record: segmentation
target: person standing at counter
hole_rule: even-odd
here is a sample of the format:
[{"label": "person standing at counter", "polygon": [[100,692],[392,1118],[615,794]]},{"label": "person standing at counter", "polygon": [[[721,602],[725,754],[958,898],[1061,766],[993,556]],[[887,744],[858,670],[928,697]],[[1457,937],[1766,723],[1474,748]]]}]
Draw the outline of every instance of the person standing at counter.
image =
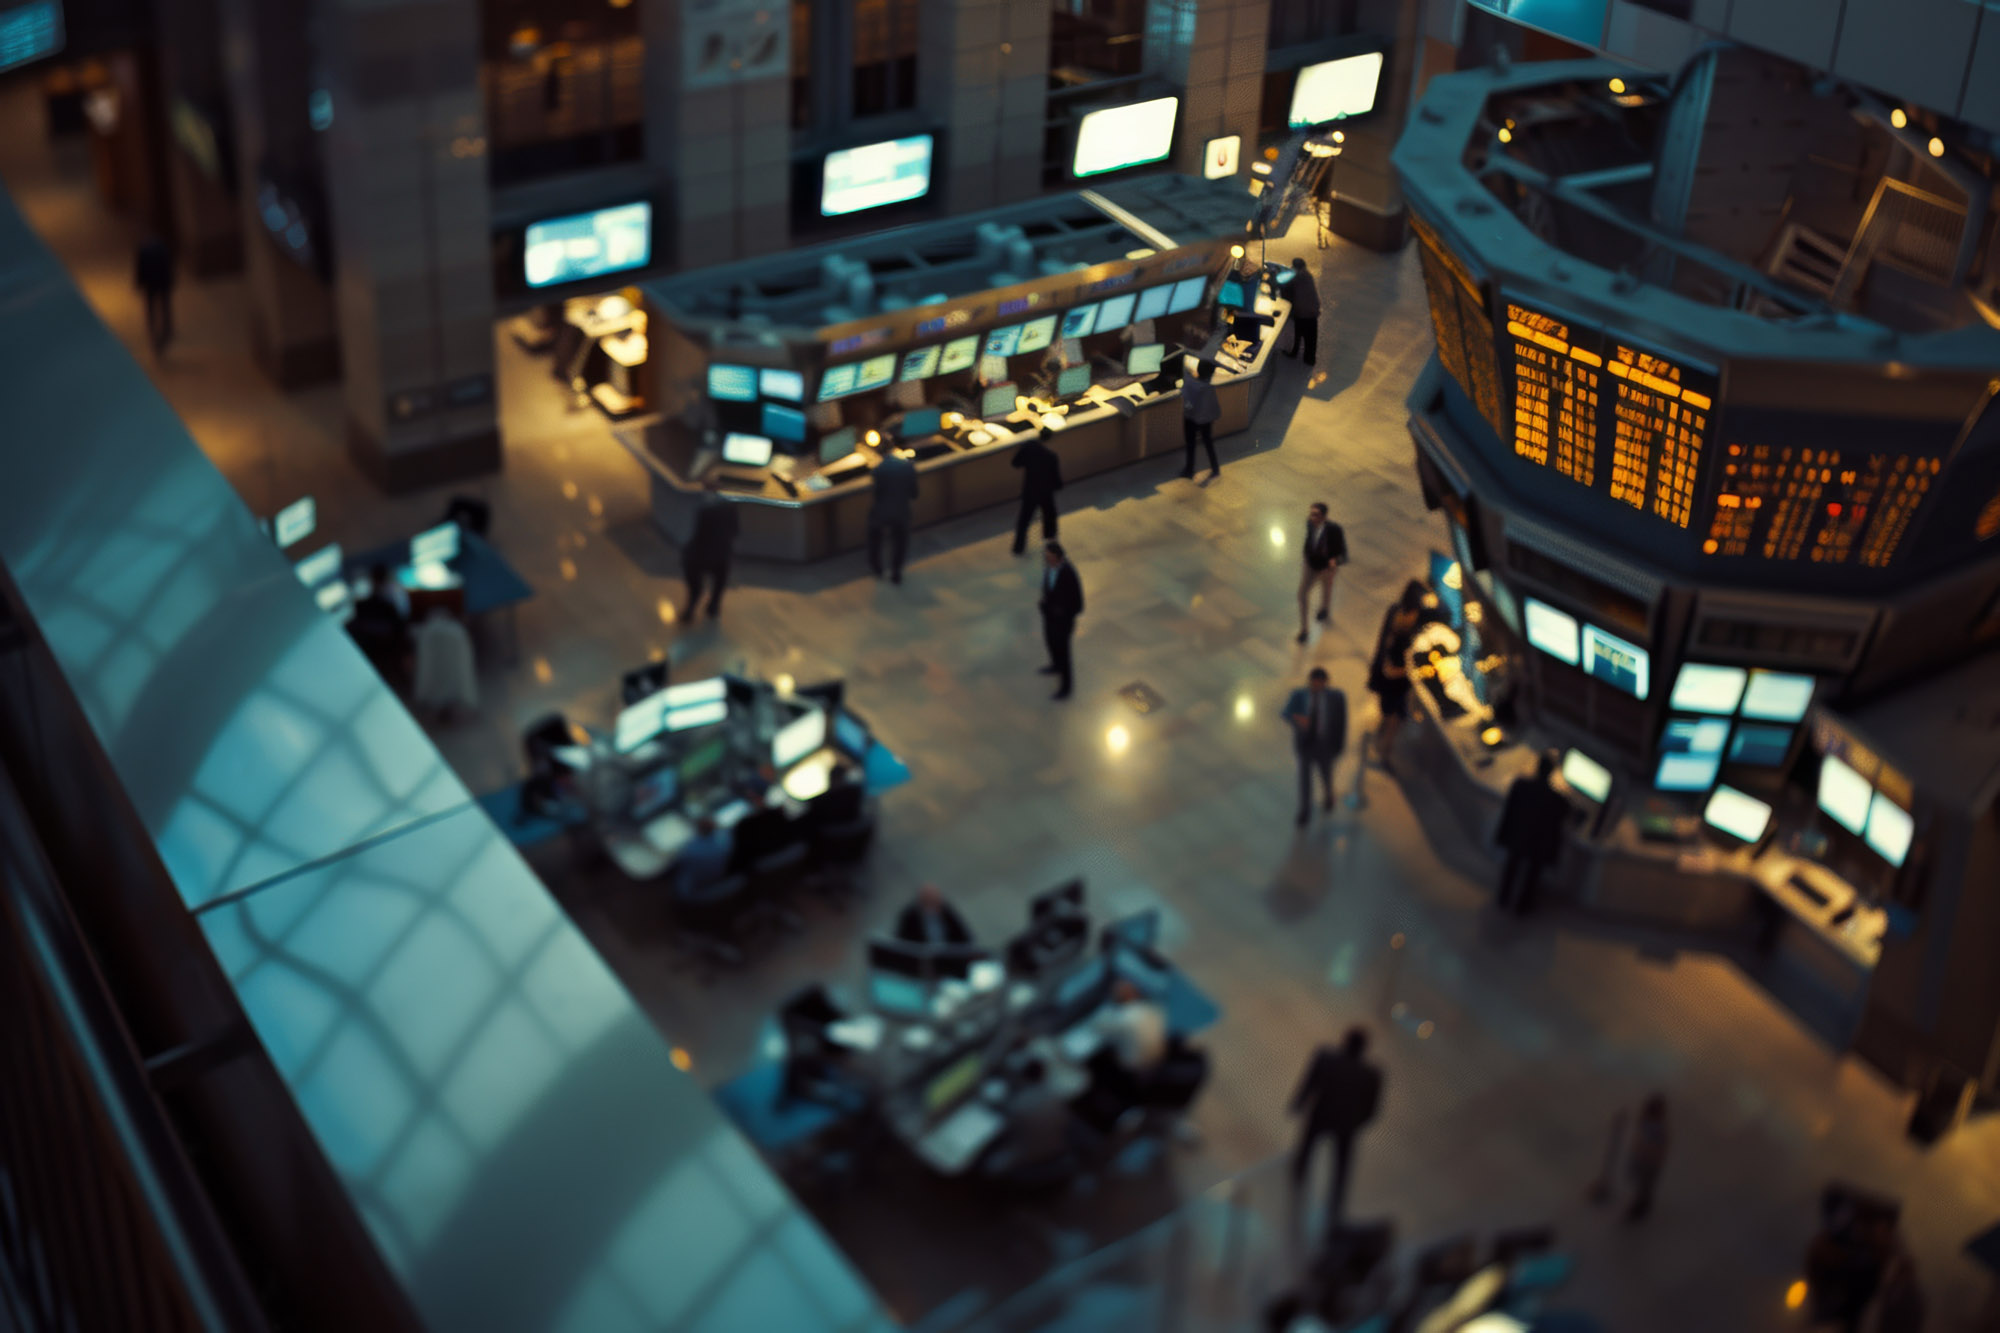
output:
[{"label": "person standing at counter", "polygon": [[1057,541],[1045,543],[1045,568],[1039,605],[1050,662],[1041,669],[1042,674],[1057,674],[1061,683],[1051,699],[1062,700],[1070,696],[1073,685],[1072,643],[1076,620],[1084,610],[1084,598],[1079,576],[1066,559],[1064,549]]},{"label": "person standing at counter", "polygon": [[1220,469],[1213,441],[1213,426],[1220,416],[1219,399],[1211,382],[1214,372],[1213,362],[1198,361],[1195,375],[1183,377],[1180,388],[1185,442],[1185,465],[1180,477],[1190,479],[1194,476],[1197,440],[1205,445],[1212,479],[1219,476]]},{"label": "person standing at counter", "polygon": [[1331,599],[1337,567],[1346,562],[1348,554],[1342,526],[1329,520],[1327,504],[1319,502],[1310,506],[1303,550],[1303,568],[1298,593],[1300,628],[1296,641],[1301,645],[1308,641],[1308,614],[1312,590],[1317,583],[1321,593],[1321,608],[1316,618],[1323,623],[1329,620]]},{"label": "person standing at counter", "polygon": [[1422,583],[1411,580],[1397,603],[1386,613],[1378,635],[1367,684],[1379,701],[1380,719],[1376,737],[1377,759],[1384,771],[1393,772],[1393,753],[1406,710],[1411,683],[1405,661],[1420,622],[1424,591]]},{"label": "person standing at counter", "polygon": [[703,495],[698,502],[692,532],[682,552],[683,571],[687,592],[686,622],[693,623],[705,587],[710,588],[707,612],[711,619],[718,617],[723,593],[727,583],[733,548],[739,529],[739,516],[734,505],[721,495],[719,481],[712,476],[705,482]]},{"label": "person standing at counter", "polygon": [[1290,301],[1294,342],[1287,355],[1298,358],[1303,345],[1303,359],[1307,366],[1315,365],[1318,330],[1322,312],[1320,296],[1304,257],[1292,260],[1293,277],[1285,287],[1285,294]]},{"label": "person standing at counter", "polygon": [[1310,673],[1306,687],[1293,690],[1281,714],[1293,729],[1292,739],[1299,772],[1299,803],[1296,824],[1301,827],[1308,823],[1314,772],[1318,772],[1324,792],[1324,808],[1331,813],[1334,802],[1333,769],[1346,744],[1347,706],[1343,692],[1330,688],[1327,670],[1316,666]]},{"label": "person standing at counter", "polygon": [[1516,777],[1507,792],[1495,840],[1507,853],[1497,894],[1498,907],[1525,916],[1531,911],[1541,875],[1559,854],[1563,830],[1571,812],[1568,801],[1549,784],[1558,763],[1553,751],[1540,754],[1533,775]]},{"label": "person standing at counter", "polygon": [[920,886],[916,898],[903,909],[897,919],[895,938],[908,943],[931,946],[963,946],[972,943],[972,934],[964,919],[933,884],[927,883]]},{"label": "person standing at counter", "polygon": [[869,564],[874,575],[878,580],[884,573],[881,551],[883,535],[888,535],[890,550],[890,579],[900,585],[907,551],[913,504],[919,493],[919,476],[907,450],[890,450],[872,473],[873,492],[867,522]]},{"label": "person standing at counter", "polygon": [[1040,509],[1043,540],[1052,542],[1059,533],[1055,497],[1063,485],[1058,457],[1047,443],[1055,432],[1044,425],[1035,437],[1018,448],[1012,460],[1012,466],[1023,471],[1021,502],[1012,551],[1017,556],[1024,554],[1028,527],[1032,514]]}]

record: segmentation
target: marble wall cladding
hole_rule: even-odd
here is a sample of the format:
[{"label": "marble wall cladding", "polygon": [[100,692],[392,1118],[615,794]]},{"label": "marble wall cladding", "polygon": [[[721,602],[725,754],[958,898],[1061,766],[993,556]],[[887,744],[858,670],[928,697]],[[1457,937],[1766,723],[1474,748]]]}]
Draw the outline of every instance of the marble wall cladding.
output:
[{"label": "marble wall cladding", "polygon": [[1039,193],[1049,51],[1049,13],[1046,6],[997,4],[990,0],[940,0],[924,6],[919,49],[920,102],[939,111],[946,160],[934,188],[942,189],[946,208],[955,212],[976,210]]},{"label": "marble wall cladding", "polygon": [[1231,133],[1243,135],[1246,143],[1256,140],[1266,57],[1269,12],[1264,2],[1196,4],[1191,0],[1150,0],[1147,13],[1146,72],[1172,84],[1182,99],[1174,163],[1179,170],[1199,173],[1208,140]]}]

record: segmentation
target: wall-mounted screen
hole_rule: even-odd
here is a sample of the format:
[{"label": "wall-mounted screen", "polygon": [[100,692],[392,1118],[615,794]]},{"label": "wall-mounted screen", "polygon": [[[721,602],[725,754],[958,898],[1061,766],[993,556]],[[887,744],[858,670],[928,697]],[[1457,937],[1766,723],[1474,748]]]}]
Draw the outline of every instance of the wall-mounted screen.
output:
[{"label": "wall-mounted screen", "polygon": [[889,384],[895,375],[898,359],[896,353],[888,353],[860,363],[856,373],[855,388],[857,392],[876,388]]},{"label": "wall-mounted screen", "polygon": [[1138,294],[1137,303],[1133,317],[1135,322],[1156,319],[1166,314],[1174,289],[1170,284],[1151,288]]},{"label": "wall-mounted screen", "polygon": [[948,374],[960,372],[972,366],[977,358],[980,340],[977,334],[951,341],[944,345],[937,369],[937,374]]},{"label": "wall-mounted screen", "polygon": [[7,69],[52,55],[61,50],[65,43],[63,9],[59,0],[11,0],[11,3],[0,3],[0,69]]},{"label": "wall-mounted screen", "polygon": [[1126,294],[1101,302],[1095,331],[1100,334],[1121,330],[1130,324],[1137,294]]},{"label": "wall-mounted screen", "polygon": [[1641,700],[1647,699],[1649,688],[1649,654],[1647,650],[1613,635],[1594,625],[1584,625],[1582,629],[1582,666],[1587,673]]},{"label": "wall-mounted screen", "polygon": [[1023,326],[1016,325],[992,330],[987,333],[983,348],[983,354],[987,356],[1008,357],[1016,354]]},{"label": "wall-mounted screen", "polygon": [[1085,177],[1164,160],[1172,150],[1179,98],[1165,97],[1140,103],[1089,112],[1080,122],[1072,168],[1073,176]]},{"label": "wall-mounted screen", "polygon": [[1162,368],[1165,345],[1160,343],[1133,345],[1128,354],[1126,368],[1128,374],[1141,377],[1157,375]]},{"label": "wall-mounted screen", "polygon": [[1867,826],[1873,790],[1868,780],[1837,756],[1823,756],[1817,787],[1818,807],[1851,833],[1861,834]]},{"label": "wall-mounted screen", "polygon": [[1867,820],[1863,835],[1867,845],[1895,867],[1903,866],[1913,840],[1914,824],[1912,815],[1879,791],[1872,795]]},{"label": "wall-mounted screen", "polygon": [[1763,837],[1771,822],[1772,806],[1723,783],[1717,786],[1705,806],[1703,816],[1705,823],[1747,843],[1756,843]]},{"label": "wall-mounted screen", "polygon": [[804,395],[804,378],[802,373],[792,370],[767,368],[759,371],[758,379],[760,392],[766,397],[791,402],[801,402]]},{"label": "wall-mounted screen", "polygon": [[763,436],[732,432],[725,435],[721,451],[724,461],[743,466],[760,467],[770,464],[775,446],[771,438]]},{"label": "wall-mounted screen", "polygon": [[1089,365],[1078,365],[1065,368],[1058,375],[1056,390],[1058,396],[1067,398],[1079,395],[1087,391],[1092,383],[1092,371]]},{"label": "wall-mounted screen", "polygon": [[1766,724],[1744,723],[1737,727],[1728,752],[1729,762],[1746,766],[1771,768],[1781,766],[1790,752],[1794,732],[1792,727]]},{"label": "wall-mounted screen", "polygon": [[1767,721],[1796,722],[1803,719],[1810,705],[1815,684],[1814,676],[1756,669],[1751,671],[1741,706],[1744,717]]},{"label": "wall-mounted screen", "polygon": [[1057,323],[1059,316],[1052,314],[1029,322],[1021,326],[1016,349],[1017,355],[1045,350],[1054,341]]},{"label": "wall-mounted screen", "polygon": [[1654,786],[1662,791],[1696,791],[1709,789],[1716,780],[1731,730],[1730,723],[1722,719],[1670,717],[1662,734]]},{"label": "wall-mounted screen", "polygon": [[644,267],[650,262],[651,204],[639,202],[533,223],[526,228],[524,247],[524,276],[528,287],[541,288]]},{"label": "wall-mounted screen", "polygon": [[709,397],[716,400],[750,402],[758,397],[758,375],[753,367],[724,364],[711,364],[707,371],[707,388]]},{"label": "wall-mounted screen", "polygon": [[1219,306],[1241,308],[1248,304],[1245,286],[1241,281],[1230,279],[1223,282],[1219,287],[1216,301]]},{"label": "wall-mounted screen", "polygon": [[1525,636],[1531,645],[1567,664],[1578,665],[1581,653],[1578,622],[1573,617],[1535,598],[1524,598]]},{"label": "wall-mounted screen", "polygon": [[1099,306],[1094,303],[1089,305],[1078,307],[1065,313],[1060,334],[1065,339],[1088,337],[1095,329]]},{"label": "wall-mounted screen", "polygon": [[1369,52],[1307,66],[1298,71],[1288,116],[1288,127],[1295,129],[1317,125],[1343,118],[1364,115],[1373,109],[1384,62],[1383,52]]},{"label": "wall-mounted screen", "polygon": [[1676,711],[1726,715],[1734,714],[1743,695],[1747,674],[1744,668],[1691,662],[1681,665],[1670,699],[1670,707]]},{"label": "wall-mounted screen", "polygon": [[[1682,528],[1688,528],[1719,377],[1715,370],[1679,355],[1672,357],[1637,348],[1610,336],[1604,346],[1609,388],[1599,409],[1599,456],[1610,455],[1610,497]],[[1610,450],[1604,449],[1604,434],[1610,435]]]},{"label": "wall-mounted screen", "polygon": [[836,151],[828,155],[822,168],[821,216],[838,216],[922,198],[929,191],[933,153],[933,135],[923,134]]},{"label": "wall-mounted screen", "polygon": [[989,420],[1007,416],[1015,410],[1018,393],[1017,385],[1011,383],[1003,383],[984,389],[981,398],[981,416]]},{"label": "wall-mounted screen", "polygon": [[852,363],[828,367],[822,378],[818,398],[822,402],[833,400],[854,392],[858,366]]},{"label": "wall-mounted screen", "polygon": [[918,381],[928,378],[937,373],[943,348],[940,344],[913,350],[903,356],[899,379],[904,382]]},{"label": "wall-mounted screen", "polygon": [[1565,751],[1560,770],[1565,783],[1573,790],[1593,801],[1601,804],[1608,800],[1613,780],[1610,770],[1579,750],[1572,748]]},{"label": "wall-mounted screen", "polygon": [[804,412],[799,409],[772,402],[761,403],[761,431],[774,439],[795,443],[803,443],[807,437],[807,420]]},{"label": "wall-mounted screen", "polygon": [[1715,556],[1883,568],[1893,561],[1914,517],[1942,469],[1944,459],[1936,450],[1913,450],[1911,442],[1875,438],[1859,449],[1769,442],[1730,442],[1727,446],[1730,466],[1719,480],[1703,552]]},{"label": "wall-mounted screen", "polygon": [[1182,280],[1174,284],[1166,313],[1171,314],[1185,313],[1200,306],[1207,281],[1205,275]]},{"label": "wall-mounted screen", "polygon": [[313,497],[307,496],[280,510],[274,517],[272,524],[273,539],[281,549],[291,546],[311,535],[316,525],[316,504]]},{"label": "wall-mounted screen", "polygon": [[1505,301],[1507,338],[1500,349],[1513,370],[1513,449],[1516,456],[1538,466],[1547,467],[1587,488],[1596,487],[1601,377],[1603,362],[1601,335],[1578,325],[1569,316],[1529,307],[1510,299]]}]

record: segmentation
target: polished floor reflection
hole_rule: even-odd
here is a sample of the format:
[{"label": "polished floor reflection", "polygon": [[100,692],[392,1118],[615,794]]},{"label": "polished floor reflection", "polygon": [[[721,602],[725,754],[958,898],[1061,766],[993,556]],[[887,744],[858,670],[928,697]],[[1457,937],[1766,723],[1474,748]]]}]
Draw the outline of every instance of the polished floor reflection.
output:
[{"label": "polished floor reflection", "polygon": [[[1792,1327],[1782,1297],[1800,1269],[1818,1188],[1835,1177],[1899,1196],[1937,1327],[1962,1327],[1987,1293],[1985,1275],[1958,1251],[2000,1208],[2000,1131],[1986,1121],[1923,1153],[1901,1137],[1905,1101],[1856,1063],[1834,1057],[1729,964],[1600,933],[1554,914],[1520,925],[1491,913],[1485,849],[1450,843],[1427,795],[1368,773],[1365,802],[1294,834],[1292,760],[1275,711],[1312,664],[1324,664],[1366,717],[1362,656],[1386,601],[1444,535],[1417,495],[1401,401],[1430,347],[1416,260],[1343,247],[1319,255],[1303,227],[1273,257],[1311,256],[1329,306],[1317,377],[1288,360],[1254,430],[1221,443],[1224,471],[1214,483],[1181,482],[1168,460],[1077,483],[1064,492],[1064,537],[1089,591],[1072,702],[1047,701],[1029,564],[1007,555],[1009,515],[992,511],[917,534],[905,585],[875,583],[858,556],[808,568],[744,565],[720,625],[680,626],[676,552],[647,525],[641,475],[591,410],[576,411],[540,363],[496,337],[508,447],[505,473],[464,487],[494,503],[494,541],[539,591],[519,613],[520,658],[485,653],[480,717],[433,733],[467,787],[485,792],[517,776],[519,729],[552,708],[593,724],[611,718],[619,671],[665,653],[692,673],[741,662],[760,673],[847,677],[853,701],[912,768],[915,781],[885,799],[868,901],[848,914],[815,913],[808,931],[709,986],[677,967],[644,897],[556,843],[530,858],[632,991],[710,1083],[741,1069],[776,1001],[807,979],[856,980],[860,944],[925,878],[941,883],[984,934],[1008,932],[1031,892],[1080,873],[1104,911],[1161,905],[1168,951],[1225,1009],[1206,1041],[1215,1072],[1193,1115],[1203,1140],[1050,1210],[1010,1213],[915,1247],[907,1220],[837,1189],[802,1192],[901,1313],[970,1311],[1061,1262],[1283,1152],[1290,1141],[1283,1100],[1310,1047],[1357,1019],[1375,1024],[1389,1080],[1382,1119],[1366,1140],[1353,1195],[1358,1213],[1395,1216],[1405,1237],[1551,1221],[1579,1264],[1566,1298],[1620,1330]],[[254,510],[315,494],[327,532],[352,550],[410,534],[437,518],[448,490],[382,500],[343,458],[337,390],[281,396],[250,368],[238,281],[186,285],[177,342],[154,372],[161,387]],[[86,175],[28,143],[0,149],[8,184],[114,329],[147,361],[130,279],[130,236],[93,203]],[[1657,1087],[1671,1098],[1676,1136],[1654,1216],[1642,1226],[1623,1226],[1585,1200],[1612,1112]],[[1341,576],[1332,625],[1297,648],[1293,535],[1314,498],[1346,525],[1355,561]],[[1143,715],[1118,693],[1138,683],[1161,701]]]}]

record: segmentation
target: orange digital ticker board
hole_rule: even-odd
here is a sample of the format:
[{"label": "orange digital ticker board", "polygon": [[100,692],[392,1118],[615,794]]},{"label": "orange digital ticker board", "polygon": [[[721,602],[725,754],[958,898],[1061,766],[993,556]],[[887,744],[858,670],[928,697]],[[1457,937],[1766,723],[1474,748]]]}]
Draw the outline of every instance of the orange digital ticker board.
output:
[{"label": "orange digital ticker board", "polygon": [[1719,378],[1713,369],[1627,345],[1615,338],[1610,341],[1606,369],[1612,379],[1611,411],[1603,416],[1611,448],[1611,497],[1685,528],[1690,524],[1702,456],[1712,416]]},{"label": "orange digital ticker board", "polygon": [[1506,329],[1513,373],[1513,443],[1515,455],[1554,470],[1586,487],[1595,487],[1597,472],[1599,401],[1603,362],[1601,337],[1593,330],[1576,327],[1568,318],[1506,300]]},{"label": "orange digital ticker board", "polygon": [[1901,454],[1783,445],[1726,445],[1703,553],[1711,555],[1884,568],[1893,561],[1911,521],[1941,470],[1941,458],[1928,454]]}]

